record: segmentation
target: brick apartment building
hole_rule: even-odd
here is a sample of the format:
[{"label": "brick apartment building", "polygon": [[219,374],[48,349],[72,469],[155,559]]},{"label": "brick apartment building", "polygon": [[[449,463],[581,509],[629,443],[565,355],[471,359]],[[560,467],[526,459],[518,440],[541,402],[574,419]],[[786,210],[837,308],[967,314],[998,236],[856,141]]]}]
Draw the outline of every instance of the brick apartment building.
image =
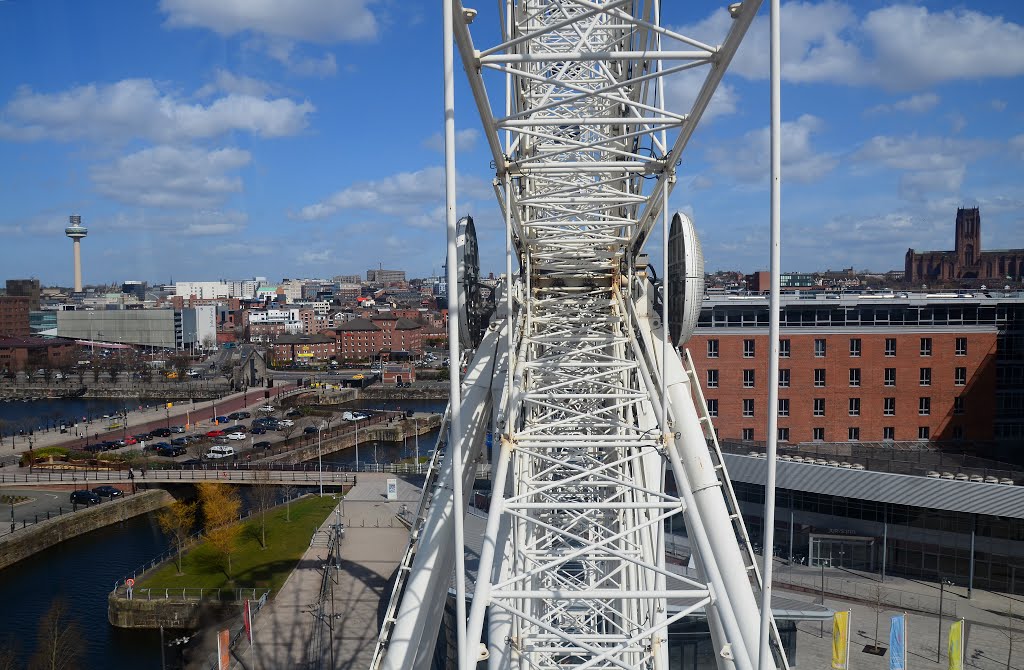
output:
[{"label": "brick apartment building", "polygon": [[370,319],[362,318],[355,318],[340,324],[335,328],[338,345],[338,358],[346,360],[364,360],[378,354],[383,350],[421,352],[423,347],[423,340],[435,333],[425,328],[419,323],[403,317],[385,316],[375,316]]},{"label": "brick apartment building", "polygon": [[323,363],[336,357],[336,346],[335,339],[324,334],[302,335],[286,335],[279,336],[273,344],[273,359],[276,364],[294,364]]},{"label": "brick apartment building", "polygon": [[[780,335],[779,439],[786,442],[963,441],[991,444],[993,440],[1018,441],[1024,429],[1024,379],[1024,298],[975,297],[945,298],[910,294],[906,298],[859,296],[783,296]],[[766,440],[768,355],[768,299],[718,296],[705,301],[696,335],[687,343],[720,437],[759,441]]]}]

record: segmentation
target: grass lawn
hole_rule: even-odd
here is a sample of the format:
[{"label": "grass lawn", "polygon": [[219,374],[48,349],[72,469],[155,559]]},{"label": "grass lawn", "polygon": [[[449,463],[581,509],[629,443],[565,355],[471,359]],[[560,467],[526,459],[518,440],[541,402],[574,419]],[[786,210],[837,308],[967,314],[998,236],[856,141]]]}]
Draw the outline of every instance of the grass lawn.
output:
[{"label": "grass lawn", "polygon": [[266,512],[266,527],[267,549],[260,546],[260,522],[257,514],[244,522],[236,542],[236,550],[232,555],[233,580],[229,581],[225,573],[226,561],[204,542],[187,551],[182,558],[183,575],[178,575],[175,561],[170,561],[142,578],[136,585],[136,590],[147,588],[269,588],[276,594],[308,547],[313,534],[338,503],[334,498],[311,496],[291,503],[291,522],[286,521],[286,510],[284,505]]}]

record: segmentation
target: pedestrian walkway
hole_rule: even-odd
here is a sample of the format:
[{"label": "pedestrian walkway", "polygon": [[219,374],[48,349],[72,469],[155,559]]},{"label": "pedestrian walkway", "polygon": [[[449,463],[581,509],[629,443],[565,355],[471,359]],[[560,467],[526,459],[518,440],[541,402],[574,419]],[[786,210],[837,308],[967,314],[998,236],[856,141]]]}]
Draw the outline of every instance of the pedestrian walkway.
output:
[{"label": "pedestrian walkway", "polygon": [[[381,600],[389,596],[388,583],[400,560],[408,539],[408,531],[396,518],[403,504],[413,506],[420,497],[420,489],[399,479],[398,500],[386,500],[386,478],[360,477],[358,484],[349,491],[340,510],[346,533],[340,546],[339,567],[334,573],[328,600],[323,609],[324,614],[320,668],[366,668],[371,659],[378,631],[378,612],[382,605]],[[324,563],[327,557],[327,543],[314,541],[282,589],[255,622],[256,668],[300,667],[307,659],[320,592]],[[333,513],[319,529],[316,537],[324,537],[336,521]],[[250,653],[239,654],[248,668]]]},{"label": "pedestrian walkway", "polygon": [[[1024,598],[975,589],[969,598],[966,587],[958,585],[940,587],[939,583],[888,576],[882,582],[879,575],[827,567],[825,571],[826,592],[825,605],[834,610],[852,610],[850,670],[889,670],[888,652],[881,657],[862,652],[864,646],[875,644],[876,611],[878,613],[878,646],[888,647],[890,617],[905,612],[901,608],[888,604],[901,601],[908,604],[919,603],[926,612],[907,611],[908,667],[923,670],[947,670],[946,642],[950,625],[961,617],[966,623],[965,666],[990,670],[1024,667]],[[820,603],[821,569],[807,566],[787,566],[782,562],[776,562],[775,589],[788,597],[807,602]],[[831,664],[831,631],[827,624],[805,623],[798,625],[797,644],[797,661],[800,668],[829,668]],[[1007,665],[1011,634],[1016,642],[1012,662]],[[938,614],[940,597],[944,614],[940,623]],[[819,593],[810,588],[814,582],[818,585]],[[800,591],[790,590],[794,586],[800,587]],[[1012,603],[1013,617],[1008,615]]]}]

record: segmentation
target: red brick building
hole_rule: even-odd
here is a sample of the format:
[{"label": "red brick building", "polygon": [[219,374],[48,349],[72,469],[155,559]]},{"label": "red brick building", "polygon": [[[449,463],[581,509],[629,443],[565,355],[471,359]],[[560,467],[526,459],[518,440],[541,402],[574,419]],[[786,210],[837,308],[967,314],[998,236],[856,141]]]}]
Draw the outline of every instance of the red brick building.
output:
[{"label": "red brick building", "polygon": [[342,323],[335,329],[338,346],[338,355],[340,359],[356,361],[372,358],[383,350],[400,351],[407,351],[417,354],[422,351],[424,338],[435,334],[418,323],[402,317],[398,318],[391,316],[376,316],[371,319],[357,318]]},{"label": "red brick building", "polygon": [[[917,305],[912,298],[888,305],[876,300],[845,299],[835,302],[823,298],[814,300],[784,299],[780,344],[780,373],[778,401],[778,439],[794,443],[818,441],[960,441],[987,442],[993,440],[996,414],[996,368],[998,327],[974,316],[966,319],[964,305],[937,307],[923,300]],[[719,435],[723,438],[762,441],[766,439],[768,384],[767,300],[759,305],[720,299],[707,301],[697,333],[687,344]],[[888,322],[877,323],[883,314]]]},{"label": "red brick building", "polygon": [[25,337],[0,338],[0,372],[14,372],[45,367],[58,368],[73,364],[79,354],[79,346],[72,340],[60,338]]},{"label": "red brick building", "polygon": [[336,358],[336,346],[335,339],[324,334],[314,334],[312,335],[283,335],[277,338],[273,345],[273,359],[276,364],[300,364],[321,363]]},{"label": "red brick building", "polygon": [[31,335],[29,311],[31,298],[22,296],[0,296],[0,337],[27,337]]}]

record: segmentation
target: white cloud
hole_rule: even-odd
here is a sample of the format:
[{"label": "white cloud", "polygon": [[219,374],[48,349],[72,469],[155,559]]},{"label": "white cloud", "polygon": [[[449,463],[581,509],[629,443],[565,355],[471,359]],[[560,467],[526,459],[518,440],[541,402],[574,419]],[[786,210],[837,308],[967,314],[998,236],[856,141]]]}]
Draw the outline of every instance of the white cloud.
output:
[{"label": "white cloud", "polygon": [[[480,132],[474,128],[467,128],[469,129],[457,130],[455,134],[455,147],[457,151],[469,151],[473,149],[477,141],[480,137]],[[422,142],[424,147],[439,152],[443,152],[444,148],[444,139],[442,133],[436,132]]]},{"label": "white cloud", "polygon": [[872,43],[879,84],[895,88],[920,88],[942,81],[988,77],[1009,77],[1024,74],[1024,28],[1017,24],[970,10],[950,10],[932,13],[925,7],[896,5],[872,11],[865,17],[862,28]]},{"label": "white cloud", "polygon": [[882,104],[868,109],[865,113],[872,114],[880,114],[894,112],[923,113],[929,111],[938,105],[941,100],[939,96],[933,93],[911,95],[910,97],[898,100],[890,104]]},{"label": "white cloud", "polygon": [[[379,180],[359,182],[338,191],[321,201],[304,207],[291,218],[308,221],[324,219],[344,210],[368,210],[391,216],[403,217],[406,221],[415,225],[427,225],[424,216],[429,217],[432,210],[436,212],[437,205],[444,202],[445,186],[445,173],[442,167],[429,167],[413,172],[405,172],[392,175]],[[465,205],[467,200],[486,198],[493,194],[490,184],[482,179],[465,175],[457,175],[460,207]]]},{"label": "white cloud", "polygon": [[[782,176],[785,181],[812,182],[821,179],[835,167],[838,161],[830,154],[816,152],[812,146],[812,136],[820,131],[824,124],[818,117],[804,114],[794,121],[781,123],[782,141]],[[769,178],[770,166],[769,152],[770,130],[766,127],[747,133],[737,140],[716,146],[706,152],[715,170],[740,182],[756,183],[765,181]]]},{"label": "white cloud", "polygon": [[[698,68],[673,74],[666,77],[665,86],[666,109],[678,113],[688,113],[692,106],[707,76],[707,68]],[[716,117],[735,113],[738,107],[739,97],[734,87],[724,82],[720,82],[702,118],[702,122],[706,122]]]},{"label": "white cloud", "polygon": [[109,164],[93,167],[91,177],[98,191],[121,202],[150,207],[176,208],[211,207],[221,203],[232,194],[242,190],[242,178],[228,173],[249,164],[251,157],[247,151],[234,148],[225,148],[208,151],[197,148],[180,148],[168,146],[155,146],[124,156]]},{"label": "white cloud", "polygon": [[277,87],[267,82],[244,75],[237,75],[227,70],[219,68],[215,71],[213,81],[199,89],[196,94],[197,97],[206,97],[220,92],[258,97],[264,97],[276,91]]},{"label": "white cloud", "polygon": [[161,0],[160,9],[167,14],[167,25],[173,27],[193,27],[206,28],[225,36],[246,32],[260,33],[268,36],[327,44],[347,41],[371,39],[377,36],[378,25],[373,13],[369,9],[367,0],[217,0]]},{"label": "white cloud", "polygon": [[136,138],[166,143],[214,137],[233,131],[245,131],[263,137],[278,137],[296,134],[304,128],[314,108],[308,101],[299,103],[287,98],[267,99],[246,94],[232,93],[214,100],[208,105],[188,103],[172,94],[161,92],[153,81],[148,79],[127,79],[111,84],[89,84],[58,93],[37,93],[26,87],[19,88],[0,116],[0,138],[15,140],[70,140],[125,141]]},{"label": "white cloud", "polygon": [[[921,89],[939,82],[994,77],[1010,77],[1024,74],[1024,27],[1001,18],[969,10],[930,11],[923,6],[896,5],[870,11],[861,19],[848,4],[830,0],[825,2],[787,2],[782,7],[782,66],[784,80],[796,83],[826,83],[852,85],[876,85],[895,90]],[[753,22],[730,67],[730,72],[749,79],[767,79],[769,46],[768,17],[762,13]],[[732,22],[724,7],[698,23],[680,28],[679,32],[711,44],[722,43]]]},{"label": "white cloud", "polygon": [[990,101],[990,104],[993,110],[1000,112],[1004,111],[1007,107],[1007,103],[1004,99],[995,98]]},{"label": "white cloud", "polygon": [[334,54],[328,52],[323,57],[306,57],[298,55],[295,43],[289,40],[274,40],[267,43],[265,47],[267,54],[286,68],[291,73],[301,76],[324,77],[334,75],[337,71],[337,64]]},{"label": "white cloud", "polygon": [[899,194],[908,200],[925,201],[933,195],[955,196],[963,184],[968,164],[993,151],[994,146],[985,141],[932,136],[921,137],[915,134],[907,137],[875,136],[862,145],[852,156],[852,160],[860,165],[860,171],[869,171],[882,167],[902,171],[899,180]]}]

